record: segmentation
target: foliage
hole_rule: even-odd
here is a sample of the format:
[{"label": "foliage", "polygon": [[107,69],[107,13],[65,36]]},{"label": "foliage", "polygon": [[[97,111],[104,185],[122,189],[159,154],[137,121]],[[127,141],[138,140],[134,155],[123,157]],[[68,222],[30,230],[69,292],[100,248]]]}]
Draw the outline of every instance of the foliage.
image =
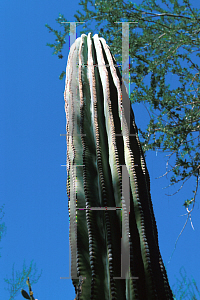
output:
[{"label": "foliage", "polygon": [[[172,286],[174,287],[173,289],[175,296],[175,300],[195,300],[199,299],[200,295],[200,292],[197,287],[195,280],[194,281],[193,277],[191,282],[189,278],[187,281],[187,277],[186,272],[184,267],[182,267],[179,272],[181,276],[181,280],[176,277],[176,285]],[[198,295],[199,297],[196,296]]]},{"label": "foliage", "polygon": [[[0,224],[0,241],[1,241],[4,234],[6,234],[7,227],[5,226],[5,222],[4,222]],[[2,213],[2,212],[4,205],[2,205],[0,209],[0,213]],[[0,218],[1,221],[2,219],[3,218],[5,213],[3,211],[3,214]],[[1,254],[0,256],[1,258]]]},{"label": "foliage", "polygon": [[[126,3],[122,0],[113,1],[91,0],[86,0],[79,3],[83,8],[84,14],[79,11],[74,16],[77,22],[85,22],[82,33],[97,33],[106,40],[115,56],[117,63],[120,64],[122,55],[121,29],[122,25],[115,23],[120,21],[135,22],[129,24],[130,66],[131,82],[134,86],[130,99],[132,103],[142,103],[148,111],[150,119],[145,130],[139,129],[142,139],[143,151],[160,149],[160,151],[170,152],[168,159],[166,173],[162,176],[172,174],[170,180],[172,185],[183,182],[180,188],[191,178],[196,182],[196,188],[192,192],[193,196],[182,204],[187,208],[188,216],[194,207],[198,186],[198,180],[200,165],[200,157],[199,153],[200,141],[200,99],[199,95],[200,81],[199,77],[200,69],[199,59],[200,55],[199,50],[200,42],[199,38],[200,28],[200,14],[198,9],[192,7],[189,0],[162,0],[159,5],[155,0],[143,1],[140,5],[130,2]],[[62,53],[63,47],[66,42],[65,38],[69,31],[70,25],[61,13],[56,21],[63,28],[64,33],[56,31],[46,24],[47,28],[56,35],[56,43],[47,45],[54,48],[54,54],[58,54],[61,59],[64,55]],[[95,18],[97,26],[88,26]],[[63,70],[60,79],[66,74]],[[88,8],[88,3],[94,10]]]},{"label": "foliage", "polygon": [[27,277],[30,277],[32,278],[31,283],[32,284],[36,283],[41,276],[42,272],[41,273],[41,274],[36,277],[35,278],[37,270],[36,268],[36,264],[33,265],[33,260],[32,260],[30,265],[29,268],[27,268],[24,261],[23,265],[23,269],[22,272],[14,272],[14,265],[13,263],[12,272],[12,278],[10,279],[4,279],[4,280],[8,285],[8,287],[4,289],[9,290],[10,296],[9,300],[13,300],[16,295],[17,295],[21,288],[25,286]]},{"label": "foliage", "polygon": [[[8,284],[8,288],[5,288],[5,290],[8,290],[10,294],[10,296],[9,300],[13,300],[19,291],[21,287],[23,287],[25,283],[25,279],[29,276],[30,273],[31,275],[33,270],[34,272],[34,274],[32,276],[34,279],[32,283],[36,283],[40,277],[41,275],[41,274],[36,278],[38,279],[34,278],[34,277],[36,272],[38,271],[34,268],[36,268],[36,264],[32,267],[33,262],[32,260],[30,266],[27,270],[25,264],[25,263],[25,260],[23,266],[23,270],[21,273],[19,272],[14,273],[14,265],[13,263],[12,272],[12,278],[10,279],[5,279],[4,277],[4,281]],[[0,242],[4,233],[5,235],[7,228],[5,225],[5,223],[4,221],[1,225],[0,223]],[[0,209],[0,213],[2,213],[2,212],[4,205],[2,205]],[[5,214],[3,211],[3,215],[0,218],[1,221]]]}]

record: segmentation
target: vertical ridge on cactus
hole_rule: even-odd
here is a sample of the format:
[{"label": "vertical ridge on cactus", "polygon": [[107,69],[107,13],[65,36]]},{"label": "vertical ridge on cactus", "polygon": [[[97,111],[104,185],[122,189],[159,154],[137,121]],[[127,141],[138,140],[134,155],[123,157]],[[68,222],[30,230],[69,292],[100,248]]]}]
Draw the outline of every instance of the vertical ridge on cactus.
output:
[{"label": "vertical ridge on cactus", "polygon": [[[66,82],[64,95],[65,101],[67,141],[67,191],[69,202],[70,227],[71,265],[72,285],[77,286],[79,281],[78,277],[82,275],[83,281],[80,299],[84,300],[88,299],[95,300],[102,299],[106,300],[155,299],[173,299],[166,272],[161,256],[158,243],[158,235],[150,193],[150,180],[143,152],[139,140],[133,112],[130,104],[130,133],[127,124],[127,113],[122,104],[122,89],[123,81],[115,60],[105,40],[96,34],[92,38],[90,32],[87,36],[83,33],[71,47],[66,68]],[[122,179],[122,166],[126,166],[130,182],[130,212],[124,201]],[[127,249],[130,245],[130,268],[126,273],[124,279],[115,279],[121,277],[121,248]],[[123,96],[129,100],[127,90]],[[123,218],[126,226],[121,227]],[[106,207],[114,208],[106,211]]]}]

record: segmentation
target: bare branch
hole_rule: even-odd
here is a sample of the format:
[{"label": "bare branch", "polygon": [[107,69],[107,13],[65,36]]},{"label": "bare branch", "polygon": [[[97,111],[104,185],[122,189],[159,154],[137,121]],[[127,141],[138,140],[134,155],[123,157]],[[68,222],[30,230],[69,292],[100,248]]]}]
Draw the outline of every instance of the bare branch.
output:
[{"label": "bare branch", "polygon": [[[192,200],[193,202],[193,206],[191,210],[188,209],[188,207],[186,208],[187,212],[187,218],[185,223],[180,233],[179,234],[177,239],[175,243],[174,249],[170,258],[167,264],[169,264],[176,248],[177,243],[181,235],[187,224],[188,220],[189,219],[190,219],[191,225],[193,229],[194,231],[194,229],[191,218],[191,212],[193,211],[195,203],[196,193],[197,195],[198,186],[199,176],[200,172],[197,173],[199,173],[197,177],[196,188],[195,193],[194,191],[194,196]],[[200,166],[199,164],[198,169],[199,171]]]},{"label": "bare branch", "polygon": [[174,249],[170,258],[167,264],[169,264],[173,255],[176,248],[177,243],[182,233],[185,228],[188,221],[189,215],[188,216],[184,225],[180,233],[179,234],[179,235],[175,243]]},{"label": "bare branch", "polygon": [[[138,8],[133,7],[133,9],[142,13],[143,14],[148,14],[156,17],[167,16],[172,17],[176,17],[174,18],[179,17],[189,19],[191,20],[191,18],[186,16],[178,15],[176,15],[168,13],[164,13],[158,14],[156,13],[146,12],[142,10],[136,9]],[[126,5],[126,4],[123,0],[122,2]]]}]

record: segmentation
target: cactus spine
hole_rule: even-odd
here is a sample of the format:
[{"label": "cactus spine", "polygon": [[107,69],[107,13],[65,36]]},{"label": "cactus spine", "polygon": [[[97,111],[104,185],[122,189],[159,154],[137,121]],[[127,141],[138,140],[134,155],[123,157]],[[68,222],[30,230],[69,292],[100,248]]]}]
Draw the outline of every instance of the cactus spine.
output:
[{"label": "cactus spine", "polygon": [[[126,112],[122,104],[122,78],[115,61],[105,40],[96,34],[92,38],[90,32],[87,36],[82,34],[71,47],[68,59],[66,71],[65,101],[67,140],[67,191],[69,202],[70,224],[71,270],[73,284],[76,288],[79,282],[78,277],[82,275],[83,281],[81,294],[79,298],[83,300],[98,300],[163,299],[173,299],[166,272],[161,256],[158,243],[158,234],[150,194],[150,180],[143,153],[139,140],[133,112],[130,104],[130,133],[127,125]],[[122,174],[122,168],[125,164],[130,180],[130,214],[123,197]],[[117,279],[114,277],[121,277],[121,248],[127,249],[130,245],[130,267],[126,273],[124,279]],[[113,209],[121,206],[123,210],[115,210]],[[106,207],[114,207],[112,210],[105,210]],[[125,226],[120,226],[123,218]],[[125,97],[128,97],[127,90]]]}]

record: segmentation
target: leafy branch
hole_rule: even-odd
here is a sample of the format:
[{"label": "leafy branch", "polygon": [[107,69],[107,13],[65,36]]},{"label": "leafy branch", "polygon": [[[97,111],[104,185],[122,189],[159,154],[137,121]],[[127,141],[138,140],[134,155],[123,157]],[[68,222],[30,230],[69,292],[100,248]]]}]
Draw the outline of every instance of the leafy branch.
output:
[{"label": "leafy branch", "polygon": [[38,275],[37,278],[35,276],[37,271],[36,266],[36,264],[33,265],[33,259],[28,269],[27,267],[26,269],[25,260],[23,264],[23,268],[22,272],[14,271],[14,265],[16,264],[13,264],[12,271],[12,278],[10,279],[4,278],[4,280],[8,285],[8,287],[4,289],[10,292],[10,296],[9,300],[12,300],[17,295],[20,290],[20,288],[25,286],[26,282],[26,278],[31,276],[32,280],[32,284],[36,283],[41,276],[42,275],[42,271],[41,270],[41,274]]}]

